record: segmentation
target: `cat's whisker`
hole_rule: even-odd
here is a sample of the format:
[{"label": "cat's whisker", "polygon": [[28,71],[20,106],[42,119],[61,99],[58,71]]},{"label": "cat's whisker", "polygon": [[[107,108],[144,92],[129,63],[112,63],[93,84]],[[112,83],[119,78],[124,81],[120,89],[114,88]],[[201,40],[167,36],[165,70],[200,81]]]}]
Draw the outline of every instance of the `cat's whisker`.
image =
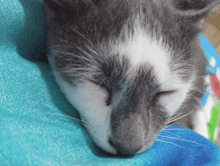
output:
[{"label": "cat's whisker", "polygon": [[172,139],[179,140],[191,143],[196,144],[207,148],[211,148],[207,146],[193,141],[187,140],[182,138],[178,138],[166,136],[158,135],[161,137],[167,138],[168,139]]},{"label": "cat's whisker", "polygon": [[[172,117],[170,118],[172,119],[169,119],[166,125],[169,124],[170,122],[171,121],[174,119],[179,117],[180,115],[179,111],[177,114],[176,114]],[[167,125],[169,126],[171,125]],[[167,127],[167,126],[166,126],[166,127]]]},{"label": "cat's whisker", "polygon": [[155,139],[157,140],[155,141],[162,142],[174,145],[182,148],[188,150],[188,149],[184,147],[174,143],[166,141],[159,139]]},{"label": "cat's whisker", "polygon": [[51,115],[56,116],[62,117],[66,117],[78,122],[84,126],[86,126],[84,125],[88,126],[92,127],[93,126],[89,124],[80,119],[76,118],[73,117],[66,114],[64,115],[60,115],[51,113]]},{"label": "cat's whisker", "polygon": [[188,130],[186,129],[163,129],[169,131],[182,130]]},{"label": "cat's whisker", "polygon": [[194,97],[196,96],[191,95],[190,96],[194,98],[196,102],[198,102],[199,105],[201,105],[201,99]]},{"label": "cat's whisker", "polygon": [[168,124],[178,120],[187,116],[192,113],[195,109],[194,109],[189,112],[179,117],[174,119],[172,118],[168,123]]},{"label": "cat's whisker", "polygon": [[203,91],[201,91],[197,89],[193,89],[193,90],[198,92],[204,95],[205,92]]},{"label": "cat's whisker", "polygon": [[62,117],[66,117],[71,119],[77,122],[82,125],[82,126],[87,127],[90,129],[95,131],[94,127],[92,127],[94,126],[80,119],[75,118],[65,114],[66,115],[59,115],[51,113],[53,115]]},{"label": "cat's whisker", "polygon": [[162,131],[166,129],[167,127],[174,126],[170,124],[171,125],[165,125],[165,126],[162,130]]}]

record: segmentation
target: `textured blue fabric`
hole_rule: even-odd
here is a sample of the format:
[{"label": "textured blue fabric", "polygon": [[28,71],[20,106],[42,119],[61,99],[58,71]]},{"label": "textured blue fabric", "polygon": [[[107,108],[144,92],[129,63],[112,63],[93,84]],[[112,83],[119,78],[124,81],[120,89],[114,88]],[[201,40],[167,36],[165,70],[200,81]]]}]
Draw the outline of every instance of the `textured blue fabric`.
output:
[{"label": "textured blue fabric", "polygon": [[39,57],[43,49],[43,43],[45,31],[45,18],[43,8],[42,1],[38,0],[1,0],[0,3],[0,100],[0,165],[7,166],[31,165],[32,166],[46,166],[50,165],[54,166],[85,165],[106,165],[120,166],[127,165],[138,165],[161,166],[172,165],[176,166],[187,165],[197,166],[208,165],[220,165],[220,151],[218,147],[210,141],[197,134],[193,131],[179,127],[169,127],[161,133],[158,139],[161,141],[156,141],[150,150],[142,154],[131,157],[114,157],[104,153],[96,147],[83,127],[69,116],[78,117],[77,113],[66,100],[59,90],[51,73],[50,67],[43,63],[30,61],[30,54]]}]

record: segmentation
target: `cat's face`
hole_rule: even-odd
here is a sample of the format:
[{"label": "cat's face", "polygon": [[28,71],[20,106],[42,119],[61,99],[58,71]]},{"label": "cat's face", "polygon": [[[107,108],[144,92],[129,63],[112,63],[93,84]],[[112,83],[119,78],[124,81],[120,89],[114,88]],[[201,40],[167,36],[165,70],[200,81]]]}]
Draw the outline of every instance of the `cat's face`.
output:
[{"label": "cat's face", "polygon": [[186,99],[188,93],[193,87],[197,73],[195,61],[197,50],[198,50],[196,37],[199,32],[199,25],[201,21],[209,12],[216,2],[209,0],[202,1],[198,0],[191,1],[185,0],[89,0],[45,0],[45,6],[47,14],[48,24],[48,45],[50,52],[49,58],[57,81],[67,98],[79,112],[81,119],[85,122],[85,126],[95,143],[104,150],[110,153],[117,154],[118,151],[124,154],[129,155],[140,153],[148,149],[156,139],[160,132],[171,119],[179,109]]}]

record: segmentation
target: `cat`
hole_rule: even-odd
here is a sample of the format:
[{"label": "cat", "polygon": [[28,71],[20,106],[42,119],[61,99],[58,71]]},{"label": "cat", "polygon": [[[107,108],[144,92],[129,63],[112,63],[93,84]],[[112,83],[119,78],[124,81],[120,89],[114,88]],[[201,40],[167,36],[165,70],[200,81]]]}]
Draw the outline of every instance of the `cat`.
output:
[{"label": "cat", "polygon": [[203,108],[200,103],[205,87],[204,81],[206,60],[201,49],[197,36],[202,31],[201,26],[204,19],[216,6],[220,2],[216,0],[101,0],[44,0],[47,22],[47,36],[48,58],[56,80],[62,91],[71,104],[77,109],[86,129],[95,143],[103,150],[112,154],[134,155],[146,151],[154,142],[161,131],[168,125],[178,125],[189,128],[208,138]]}]

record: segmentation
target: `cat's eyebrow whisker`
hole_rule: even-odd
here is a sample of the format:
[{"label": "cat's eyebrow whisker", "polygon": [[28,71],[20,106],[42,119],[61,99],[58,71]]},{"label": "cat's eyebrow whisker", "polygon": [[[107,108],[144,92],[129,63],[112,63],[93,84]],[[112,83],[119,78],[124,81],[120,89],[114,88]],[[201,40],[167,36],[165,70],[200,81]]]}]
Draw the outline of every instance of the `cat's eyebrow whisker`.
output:
[{"label": "cat's eyebrow whisker", "polygon": [[[77,46],[75,47],[77,48],[84,54],[88,57],[90,57],[90,59],[87,58],[87,60],[91,60],[89,61],[93,60],[92,54],[88,52],[84,49],[81,48]],[[97,53],[93,51],[93,54],[94,52],[96,56]],[[92,49],[89,49],[90,52]],[[88,46],[88,48],[89,48],[89,47]]]},{"label": "cat's eyebrow whisker", "polygon": [[91,53],[92,53],[96,55],[103,55],[98,53],[100,52],[98,52],[91,47],[90,48],[87,44],[86,47]]},{"label": "cat's eyebrow whisker", "polygon": [[184,147],[174,143],[166,141],[159,139],[155,139],[157,140],[155,141],[162,142],[174,145],[182,148],[188,150],[188,149]]},{"label": "cat's eyebrow whisker", "polygon": [[[90,59],[84,56],[78,56],[81,54],[76,54],[69,52],[59,51],[59,53],[66,55],[68,55],[74,57],[80,58],[82,60],[86,62],[88,62],[92,60],[92,58],[90,58]],[[79,47],[75,47],[78,48],[83,54],[87,55],[92,56],[84,50]],[[68,58],[64,59],[67,61],[68,60],[73,60],[71,59],[66,59]]]},{"label": "cat's eyebrow whisker", "polygon": [[[63,72],[70,74],[70,76],[75,75],[73,74],[77,74],[77,72],[80,72],[85,71],[87,70],[79,65],[78,66],[76,65],[71,65],[73,66],[68,66],[61,69],[59,69],[61,70],[56,73],[61,74]],[[74,67],[74,70],[71,69],[71,67]]]},{"label": "cat's eyebrow whisker", "polygon": [[173,119],[173,118],[166,124],[168,124],[180,119],[185,117],[193,112],[195,109],[194,109],[189,112],[179,117]]},{"label": "cat's eyebrow whisker", "polygon": [[187,140],[182,138],[178,138],[166,136],[158,135],[161,137],[167,138],[170,139],[180,140],[183,141],[188,142],[202,146],[207,148],[211,148],[207,146],[193,141]]},{"label": "cat's eyebrow whisker", "polygon": [[75,29],[73,29],[74,31],[75,32],[80,36],[86,40],[91,46],[94,46],[92,42],[84,35]]}]

